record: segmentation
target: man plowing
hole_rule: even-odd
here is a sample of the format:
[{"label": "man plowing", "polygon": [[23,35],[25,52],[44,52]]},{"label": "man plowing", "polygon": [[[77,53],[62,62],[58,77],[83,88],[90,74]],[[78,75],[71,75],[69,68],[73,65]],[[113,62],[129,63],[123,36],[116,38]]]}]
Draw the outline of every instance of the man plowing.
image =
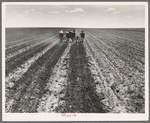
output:
[{"label": "man plowing", "polygon": [[69,28],[67,32],[66,30],[66,35],[67,41],[68,43],[70,36],[69,37],[70,32]]},{"label": "man plowing", "polygon": [[76,40],[75,39],[76,33],[75,35],[75,30],[73,30],[72,37],[72,41]]},{"label": "man plowing", "polygon": [[63,31],[61,29],[59,32],[60,41],[62,42],[63,38]]},{"label": "man plowing", "polygon": [[85,35],[84,31],[81,31],[80,35],[81,37],[81,42],[83,42],[85,37]]}]

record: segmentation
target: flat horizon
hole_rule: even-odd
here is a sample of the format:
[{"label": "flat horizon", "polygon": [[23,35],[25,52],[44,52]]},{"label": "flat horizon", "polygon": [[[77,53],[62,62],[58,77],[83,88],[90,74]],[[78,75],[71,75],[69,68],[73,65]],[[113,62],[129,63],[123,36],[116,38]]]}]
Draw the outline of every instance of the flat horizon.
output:
[{"label": "flat horizon", "polygon": [[7,28],[71,28],[80,29],[145,29],[145,27],[143,28],[142,27],[140,28],[137,27],[137,28],[136,27],[132,28],[122,28],[124,27],[116,28],[93,28],[95,27],[92,28],[88,27],[90,28],[80,27],[4,27]]}]

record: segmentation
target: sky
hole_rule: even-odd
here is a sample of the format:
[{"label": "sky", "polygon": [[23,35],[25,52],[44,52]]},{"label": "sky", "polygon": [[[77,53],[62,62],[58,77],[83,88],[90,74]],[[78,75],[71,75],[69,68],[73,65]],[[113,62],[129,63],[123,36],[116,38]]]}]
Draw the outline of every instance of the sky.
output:
[{"label": "sky", "polygon": [[6,5],[5,8],[5,26],[8,27],[66,27],[85,28],[144,28],[145,26],[145,6],[143,5]]}]

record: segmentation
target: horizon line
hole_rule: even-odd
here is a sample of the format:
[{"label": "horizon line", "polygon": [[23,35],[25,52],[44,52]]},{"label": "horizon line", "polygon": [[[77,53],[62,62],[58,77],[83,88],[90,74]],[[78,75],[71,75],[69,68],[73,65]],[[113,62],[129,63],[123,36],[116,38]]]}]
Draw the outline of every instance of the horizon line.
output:
[{"label": "horizon line", "polygon": [[[115,29],[127,28],[125,27],[4,27],[7,28],[80,28],[78,29],[83,28],[93,28],[97,29],[95,28],[99,29],[102,28],[102,29],[106,28],[105,29],[109,28],[108,29],[114,28],[112,29],[116,28]],[[129,28],[146,28],[144,27],[126,27]]]}]

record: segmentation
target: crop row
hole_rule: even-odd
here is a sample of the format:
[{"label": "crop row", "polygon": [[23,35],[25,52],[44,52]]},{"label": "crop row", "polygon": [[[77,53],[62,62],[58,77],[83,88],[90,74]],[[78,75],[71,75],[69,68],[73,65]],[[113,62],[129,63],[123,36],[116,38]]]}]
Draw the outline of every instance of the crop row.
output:
[{"label": "crop row", "polygon": [[53,46],[57,44],[59,42],[56,40],[54,40],[54,43],[53,43],[46,48],[42,50],[42,51],[38,53],[26,61],[24,61],[24,63],[19,67],[18,67],[13,71],[9,74],[7,74],[9,75],[5,77],[5,85],[7,89],[7,87],[11,88],[17,80],[19,80],[23,75],[30,67],[32,64],[36,62],[36,60],[37,60],[50,50]]},{"label": "crop row", "polygon": [[[113,110],[118,108],[117,107],[121,104],[121,107],[125,107],[123,108],[125,112],[129,112],[126,108],[124,103],[123,102],[122,98],[118,98],[116,94],[116,92],[119,93],[120,97],[122,97],[121,92],[120,94],[121,90],[120,92],[121,89],[123,90],[123,88],[114,90],[113,88],[113,92],[111,91],[110,91],[111,89],[107,92],[107,87],[113,87],[111,86],[115,84],[113,83],[122,83],[122,81],[120,77],[121,76],[118,76],[119,71],[115,67],[109,60],[106,55],[102,53],[104,52],[98,51],[97,52],[96,46],[95,48],[92,44],[91,46],[91,40],[89,44],[89,42],[87,42],[88,48],[89,48],[92,55],[97,63],[99,67],[99,69],[102,73],[101,75],[101,79],[103,80],[102,84],[104,84],[104,89],[106,89],[105,95],[107,95],[107,97],[110,101],[109,100],[110,104],[109,102],[110,109],[111,108],[115,107],[114,108]],[[122,109],[121,109],[118,111],[122,111]],[[122,103],[119,103],[120,102]]]},{"label": "crop row", "polygon": [[[35,80],[40,77],[40,78],[45,76],[46,77],[45,75],[38,75],[42,73],[40,72],[46,69],[48,69],[50,68],[45,65],[47,64],[51,64],[51,60],[50,62],[48,59],[52,60],[50,59],[51,55],[55,52],[53,51],[57,51],[60,46],[60,44],[57,44],[55,45],[45,53],[31,65],[28,69],[22,76],[19,80],[17,80],[11,88],[12,89],[9,89],[7,97],[8,96],[9,96],[6,101],[6,103],[7,101],[9,106],[10,99],[11,100],[15,100],[19,101],[19,100],[21,101],[22,96],[26,94],[25,92],[30,88],[30,86],[34,85],[35,86],[36,84]],[[40,88],[44,88],[43,86],[39,86]],[[41,82],[40,82],[39,84],[45,84]],[[39,91],[35,92],[38,93],[38,92]],[[19,110],[18,107],[17,109]],[[44,81],[43,79],[42,81]],[[14,109],[15,111],[15,108]]]},{"label": "crop row", "polygon": [[65,101],[64,102],[65,97],[67,84],[69,80],[68,79],[69,68],[70,54],[69,55],[70,48],[72,44],[68,44],[68,46],[62,55],[59,59],[57,63],[54,68],[52,73],[48,80],[47,84],[45,88],[46,92],[42,97],[43,98],[39,99],[39,103],[37,107],[37,112],[42,113],[40,112],[49,113],[55,112],[58,113],[60,112],[61,114],[64,110],[63,105],[64,107]]},{"label": "crop row", "polygon": [[[139,112],[143,110],[143,107],[140,109],[139,105],[142,105],[143,106],[144,89],[143,91],[144,82],[142,73],[135,71],[132,69],[131,68],[127,61],[123,59],[119,56],[112,50],[110,50],[111,47],[108,48],[105,44],[104,46],[103,43],[101,40],[97,40],[93,38],[95,37],[90,38],[89,39],[87,35],[87,42],[89,46],[89,49],[91,49],[91,52],[96,60],[98,60],[99,67],[102,69],[104,77],[108,78],[107,79],[108,84],[112,78],[113,76],[113,81],[114,81],[113,85],[111,87],[113,90],[118,99],[122,100],[125,103],[127,111],[135,112]],[[135,99],[132,98],[136,96],[136,101],[137,100],[141,100],[138,105],[132,103]],[[113,73],[111,79],[108,73]],[[120,65],[119,62],[122,62]],[[137,65],[136,63],[133,64]],[[132,94],[129,93],[132,92]],[[130,74],[131,73],[133,74]],[[143,89],[140,89],[141,88]]]},{"label": "crop row", "polygon": [[115,77],[113,73],[109,72],[107,74],[109,75],[110,73],[109,83],[106,77],[104,76],[103,71],[99,68],[97,59],[94,58],[90,50],[92,50],[87,43],[84,43],[84,45],[86,49],[87,55],[89,59],[89,67],[91,71],[92,75],[94,79],[95,86],[97,94],[99,95],[102,101],[102,102],[109,111],[111,113],[124,113],[128,112],[125,108],[125,106],[123,105],[121,105],[120,101],[117,97],[114,92],[111,88],[111,87],[114,82],[114,77]]},{"label": "crop row", "polygon": [[114,44],[116,45],[110,45],[106,44],[105,46],[105,42],[113,42],[114,40],[113,38],[109,40],[110,39],[105,39],[105,40],[98,38],[98,35],[97,37],[95,36],[93,37],[91,34],[90,37],[92,40],[95,39],[96,42],[100,43],[101,48],[102,47],[104,46],[106,47],[102,50],[110,50],[110,54],[112,51],[120,53],[116,56],[120,55],[118,56],[122,58],[120,59],[122,59],[126,62],[128,62],[131,67],[135,67],[133,68],[140,70],[138,71],[143,71],[144,57],[139,50],[139,53],[138,50],[133,47],[129,46],[128,45],[123,43],[122,45],[121,40],[119,43],[119,41]]},{"label": "crop row", "polygon": [[134,48],[134,49],[141,50],[139,51],[144,52],[144,38],[143,36],[143,40],[139,42],[135,39],[132,39],[128,37],[124,38],[120,36],[116,36],[116,34],[99,33],[97,32],[98,33],[89,32],[93,35],[94,35],[99,38],[106,39],[110,42],[110,41],[113,41],[111,43],[117,44],[115,43],[121,43],[123,45],[127,45]]},{"label": "crop row", "polygon": [[6,55],[7,55],[14,52],[26,47],[34,44],[34,43],[38,43],[40,41],[48,38],[48,37],[51,38],[51,34],[50,37],[48,36],[49,37],[43,36],[39,37],[31,40],[29,40],[25,42],[21,42],[19,43],[18,41],[18,44],[10,46],[9,48],[6,48]]},{"label": "crop row", "polygon": [[7,42],[7,38],[6,41],[6,48],[7,50],[10,46],[10,48],[16,45],[26,43],[39,38],[42,37],[46,37],[51,35],[55,35],[54,34],[46,33],[47,34],[35,35],[31,37],[27,37],[19,40],[16,40],[12,42]]},{"label": "crop row", "polygon": [[5,56],[5,60],[6,62],[10,60],[12,60],[10,59],[18,55],[22,54],[27,51],[37,46],[42,44],[43,43],[49,43],[53,41],[53,38],[54,40],[56,36],[53,36],[49,38],[38,42],[37,43],[33,43],[35,44],[29,46],[16,51]]},{"label": "crop row", "polygon": [[13,42],[19,40],[21,40],[28,37],[28,38],[32,38],[34,35],[35,37],[39,35],[44,35],[50,33],[48,34],[53,34],[55,33],[51,30],[45,29],[40,29],[34,28],[36,29],[32,28],[34,29],[21,28],[23,29],[19,28],[21,29],[17,28],[19,29],[11,28],[13,29],[8,28],[7,30],[6,28],[6,43]]},{"label": "crop row", "polygon": [[116,38],[120,38],[125,39],[132,40],[137,42],[144,43],[144,37],[145,39],[144,32],[129,31],[123,30],[113,30],[115,29],[111,30],[106,30],[108,29],[104,30],[95,30],[89,31],[93,33],[93,32],[97,34],[100,33],[98,34],[102,34],[106,36],[109,35],[107,36],[111,35],[109,36],[115,36]]},{"label": "crop row", "polygon": [[[100,40],[98,41],[94,40],[93,43],[96,43],[97,48],[103,51],[104,53],[105,54],[106,54],[108,59],[116,66],[114,67],[119,67],[120,71],[122,68],[122,72],[121,70],[120,72],[126,75],[128,75],[129,71],[135,73],[137,69],[132,69],[132,68],[131,64],[128,64],[134,62],[134,65],[137,66],[138,64],[136,60],[129,62],[128,62],[126,57],[125,59],[125,54],[123,58],[123,54],[121,55],[120,55],[116,52],[118,51],[115,51],[111,48],[109,47],[108,49],[106,45],[103,45],[102,41]],[[138,67],[139,69],[140,67],[141,66],[141,68],[140,70],[141,70],[145,69],[143,67],[143,65],[140,65]],[[121,63],[122,60],[122,63],[121,64],[117,63],[118,59]],[[129,58],[128,58],[129,60],[133,60]],[[140,74],[140,71],[138,73]]]},{"label": "crop row", "polygon": [[15,69],[20,66],[26,61],[35,55],[39,52],[42,52],[40,51],[44,49],[49,46],[46,44],[41,44],[43,45],[39,45],[25,52],[20,54],[15,57],[14,57],[10,60],[7,62],[6,61],[6,66],[5,70],[6,72],[6,76],[10,73]]},{"label": "crop row", "polygon": [[[27,72],[20,81],[16,82],[20,85],[17,89],[19,91],[14,91],[16,92],[15,95],[18,95],[14,97],[18,99],[13,106],[12,112],[36,112],[37,110],[37,104],[39,103],[38,99],[40,99],[45,92],[44,88],[45,88],[47,82],[53,70],[53,69],[57,62],[60,57],[65,49],[67,45],[68,44],[64,44],[58,47],[59,48],[54,47],[53,52],[50,53],[52,54],[47,54],[48,59],[40,60],[40,62],[36,61],[36,67],[34,63],[32,68],[32,65],[31,68],[28,72],[27,70]],[[38,67],[43,68],[41,69],[35,70],[37,67],[38,64]],[[23,82],[26,84],[24,85],[18,83],[22,83]],[[22,89],[20,91],[20,86],[21,86]],[[44,65],[43,63],[44,61]],[[32,96],[32,100],[31,98]],[[26,102],[27,100],[27,104]],[[28,79],[25,79],[26,78]]]}]

